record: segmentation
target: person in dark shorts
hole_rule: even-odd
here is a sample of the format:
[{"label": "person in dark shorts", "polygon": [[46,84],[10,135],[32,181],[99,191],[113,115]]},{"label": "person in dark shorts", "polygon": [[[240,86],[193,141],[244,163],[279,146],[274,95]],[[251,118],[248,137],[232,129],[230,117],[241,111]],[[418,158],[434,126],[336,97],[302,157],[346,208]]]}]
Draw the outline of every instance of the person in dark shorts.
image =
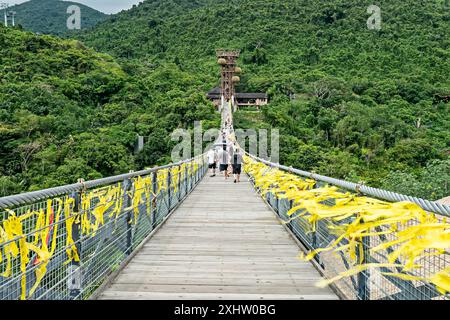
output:
[{"label": "person in dark shorts", "polygon": [[219,170],[221,173],[224,172],[225,179],[229,178],[228,177],[228,167],[230,162],[229,155],[227,151],[226,144],[224,144],[222,149],[220,150],[219,151],[218,156],[220,165],[219,166]]},{"label": "person in dark shorts", "polygon": [[233,155],[232,165],[233,171],[232,171],[234,178],[234,183],[239,183],[240,181],[240,177],[242,169],[243,159],[243,155],[242,150],[238,149],[240,148],[235,148]]},{"label": "person in dark shorts", "polygon": [[212,174],[211,177],[213,177],[217,174],[215,173],[217,166],[217,152],[214,150],[216,149],[210,149],[207,154],[208,160],[208,166]]}]

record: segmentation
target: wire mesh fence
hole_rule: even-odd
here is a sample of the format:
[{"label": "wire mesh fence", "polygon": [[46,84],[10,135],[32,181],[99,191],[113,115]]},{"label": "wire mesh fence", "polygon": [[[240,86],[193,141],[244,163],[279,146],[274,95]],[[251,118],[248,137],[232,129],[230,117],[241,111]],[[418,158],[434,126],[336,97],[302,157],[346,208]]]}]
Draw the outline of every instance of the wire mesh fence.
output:
[{"label": "wire mesh fence", "polygon": [[[389,274],[400,273],[405,274],[401,267],[386,266],[370,268],[351,276],[342,278],[333,284],[343,298],[349,299],[370,300],[449,300],[450,296],[441,292],[432,284],[426,281],[409,279],[387,275]],[[313,225],[306,215],[294,218],[287,213],[293,208],[293,201],[278,196],[271,192],[264,195],[266,201],[307,250],[311,252],[327,247],[338,239],[339,235],[332,231],[350,224],[352,218],[344,219],[338,222],[331,219],[317,220]],[[356,251],[356,260],[362,261],[366,264],[390,265],[389,255],[399,248],[401,243],[382,250],[370,250],[384,243],[395,241],[399,233],[419,224],[418,221],[411,220],[404,224],[395,224],[396,232],[390,232],[391,225],[378,226],[369,231],[375,235],[360,238],[359,243],[361,250]],[[338,250],[349,244],[348,240],[343,239],[336,250],[320,252],[314,258],[316,266],[320,269],[326,278],[332,278],[352,268],[355,264],[346,250]],[[430,249],[425,251],[421,257],[415,261],[416,268],[406,272],[406,276],[425,278],[429,278],[440,271],[450,268],[450,254],[448,249],[445,253]],[[398,256],[393,264],[406,266],[407,261]],[[321,203],[332,208],[336,203],[331,199]],[[441,215],[434,215],[440,222],[445,221],[445,217]],[[320,188],[328,184],[318,181],[315,187]],[[349,191],[340,190],[344,193]],[[250,177],[253,182],[254,178]]]},{"label": "wire mesh fence", "polygon": [[163,221],[173,209],[186,198],[207,172],[207,162],[203,156],[179,164],[153,169],[144,175],[135,174],[125,175],[126,179],[109,179],[116,182],[94,189],[85,188],[89,183],[83,183],[84,188],[56,197],[34,201],[14,207],[0,209],[0,300],[30,299],[35,300],[78,300],[87,299],[125,260]]}]

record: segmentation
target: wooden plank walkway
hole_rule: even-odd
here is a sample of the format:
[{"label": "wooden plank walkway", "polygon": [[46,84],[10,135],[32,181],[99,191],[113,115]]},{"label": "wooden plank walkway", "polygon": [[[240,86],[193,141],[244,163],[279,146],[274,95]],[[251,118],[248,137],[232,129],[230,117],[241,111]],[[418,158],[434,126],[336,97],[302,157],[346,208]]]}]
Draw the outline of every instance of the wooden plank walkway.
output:
[{"label": "wooden plank walkway", "polygon": [[251,299],[339,299],[329,288],[321,289],[313,285],[322,277],[311,264],[297,259],[299,248],[277,219],[275,215],[255,192],[245,176],[240,184],[234,184],[232,179],[225,181],[220,175],[211,179],[208,175],[161,228],[100,295],[98,299],[165,299],[172,300],[189,299],[193,300],[230,299],[242,300]]}]

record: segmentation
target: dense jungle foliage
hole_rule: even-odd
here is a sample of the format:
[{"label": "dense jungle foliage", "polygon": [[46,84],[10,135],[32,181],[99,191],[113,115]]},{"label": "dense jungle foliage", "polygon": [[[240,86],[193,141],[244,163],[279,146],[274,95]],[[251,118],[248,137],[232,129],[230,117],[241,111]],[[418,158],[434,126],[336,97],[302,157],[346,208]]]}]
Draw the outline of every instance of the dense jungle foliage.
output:
[{"label": "dense jungle foliage", "polygon": [[[115,60],[87,49],[79,42],[62,42],[56,39],[3,30],[1,35],[19,39],[16,57],[8,47],[9,60],[2,64],[1,82],[2,124],[1,167],[6,193],[69,182],[81,176],[87,178],[127,171],[131,168],[157,163],[168,155],[168,134],[173,127],[192,125],[193,120],[208,119],[206,127],[214,126],[217,117],[204,97],[205,92],[218,84],[219,72],[215,57],[215,49],[221,47],[241,49],[240,65],[244,71],[238,91],[268,92],[271,102],[262,112],[240,111],[235,115],[237,128],[279,128],[282,133],[280,163],[336,177],[431,199],[441,198],[449,194],[450,168],[450,106],[443,97],[450,96],[450,11],[444,0],[428,1],[376,1],[382,13],[382,30],[369,30],[367,9],[373,1],[341,0],[314,1],[300,0],[239,0],[225,2],[214,0],[148,0],[133,9],[111,16],[94,29],[75,36],[87,46],[113,56]],[[23,49],[27,38],[62,46],[71,46],[71,50],[60,49],[56,55],[40,49],[39,54],[47,54],[45,59]],[[151,142],[137,158],[131,154],[136,133],[149,136]],[[38,129],[27,132],[28,123],[37,124]],[[79,55],[77,64],[73,65],[71,51]],[[29,152],[35,142],[39,144],[37,151]],[[13,65],[27,70],[14,70]],[[42,107],[48,113],[39,113]]]},{"label": "dense jungle foliage", "polygon": [[11,7],[10,10],[16,12],[15,20],[17,25],[21,27],[25,30],[43,34],[49,34],[63,36],[74,32],[67,29],[67,19],[71,16],[67,12],[68,6],[75,5],[79,7],[81,12],[81,29],[90,29],[98,23],[106,19],[107,15],[101,12],[79,3],[75,2],[55,0],[31,0]]},{"label": "dense jungle foliage", "polygon": [[[70,183],[80,178],[91,179],[118,174],[152,165],[170,163],[170,152],[176,143],[171,141],[170,135],[175,129],[192,127],[194,120],[204,120],[204,128],[220,126],[219,115],[215,113],[211,102],[207,101],[203,93],[207,88],[190,74],[171,64],[164,64],[151,72],[131,63],[123,67],[118,64],[109,55],[96,53],[76,40],[62,40],[48,36],[40,36],[0,26],[0,195],[5,195]],[[145,151],[138,155],[134,155],[134,147],[138,134],[146,137]]]}]

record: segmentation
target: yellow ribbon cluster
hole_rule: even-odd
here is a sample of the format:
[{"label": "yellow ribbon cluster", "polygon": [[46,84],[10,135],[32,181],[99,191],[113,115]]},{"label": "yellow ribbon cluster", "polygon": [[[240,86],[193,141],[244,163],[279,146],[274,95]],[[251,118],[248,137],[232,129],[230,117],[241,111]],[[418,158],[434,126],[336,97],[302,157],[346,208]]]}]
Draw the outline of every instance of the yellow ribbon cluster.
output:
[{"label": "yellow ribbon cluster", "polygon": [[[19,215],[12,210],[5,209],[9,217],[0,222],[0,264],[6,258],[5,270],[0,276],[7,277],[13,276],[13,260],[19,258],[20,262],[21,282],[21,300],[26,299],[26,272],[29,267],[30,259],[30,254],[34,252],[36,256],[32,263],[35,267],[36,281],[27,296],[31,297],[39,286],[47,271],[47,266],[57,248],[65,249],[68,259],[65,264],[75,261],[79,263],[80,259],[75,241],[72,236],[74,225],[80,225],[82,237],[94,237],[101,226],[113,218],[116,224],[121,214],[133,210],[133,219],[129,222],[137,225],[139,216],[139,205],[146,203],[146,214],[151,215],[151,194],[155,200],[159,193],[168,189],[168,174],[171,169],[172,185],[176,194],[179,179],[184,180],[187,166],[189,175],[197,172],[199,165],[198,161],[193,161],[178,167],[158,171],[156,193],[153,193],[152,176],[132,178],[133,188],[125,193],[122,183],[81,193],[81,206],[79,212],[74,212],[75,199],[69,197],[62,199],[58,198],[47,201],[45,210],[29,211],[25,214]],[[131,200],[131,207],[123,208],[125,199]],[[58,234],[60,239],[65,237],[65,243],[58,242]],[[59,228],[63,222],[66,228]]]},{"label": "yellow ribbon cluster", "polygon": [[[7,260],[5,270],[1,275],[9,278],[12,274],[12,260],[20,257],[20,269],[22,273],[21,284],[21,291],[22,289],[21,299],[26,299],[26,275],[27,265],[30,261],[29,252],[33,252],[37,255],[34,264],[39,264],[36,269],[36,283],[31,289],[29,295],[31,296],[37,288],[45,274],[50,257],[54,254],[57,246],[57,231],[62,208],[62,199],[47,200],[47,210],[40,209],[39,211],[29,211],[25,214],[17,217],[14,211],[6,209],[10,216],[0,226],[0,244],[3,244],[4,254]],[[28,240],[24,231],[24,222],[30,219],[35,219],[36,221],[34,236],[34,240]],[[53,201],[58,204],[58,209],[55,215],[52,207]],[[50,249],[48,245],[50,232],[54,228]],[[0,249],[0,263],[2,260],[2,253]]]},{"label": "yellow ribbon cluster", "polygon": [[[450,267],[446,267],[428,278],[415,276],[408,273],[424,266],[417,263],[426,256],[441,256],[444,260],[450,245],[450,225],[444,218],[441,222],[435,216],[424,211],[420,206],[408,202],[390,203],[350,193],[341,192],[338,188],[328,186],[314,189],[316,182],[312,180],[304,180],[295,175],[271,168],[246,156],[245,163],[245,170],[254,180],[256,186],[264,196],[268,192],[274,193],[279,199],[284,198],[293,201],[293,208],[288,211],[289,221],[301,218],[309,222],[314,233],[318,221],[326,221],[330,233],[337,235],[337,239],[325,248],[317,249],[309,254],[300,258],[308,261],[321,252],[328,251],[337,252],[341,251],[347,253],[353,263],[352,268],[332,279],[320,282],[318,286],[325,286],[345,277],[352,276],[370,268],[402,268],[402,273],[396,272],[383,274],[409,280],[427,281],[434,284],[440,293],[445,294],[450,291]],[[357,249],[362,253],[363,247],[362,239],[366,237],[383,236],[387,235],[396,240],[384,242],[370,249],[370,253],[376,253],[388,249],[393,251],[387,255],[387,263],[364,263],[362,254],[357,260]],[[327,200],[333,200],[334,205],[323,204]],[[343,224],[344,220],[353,222]]]}]

